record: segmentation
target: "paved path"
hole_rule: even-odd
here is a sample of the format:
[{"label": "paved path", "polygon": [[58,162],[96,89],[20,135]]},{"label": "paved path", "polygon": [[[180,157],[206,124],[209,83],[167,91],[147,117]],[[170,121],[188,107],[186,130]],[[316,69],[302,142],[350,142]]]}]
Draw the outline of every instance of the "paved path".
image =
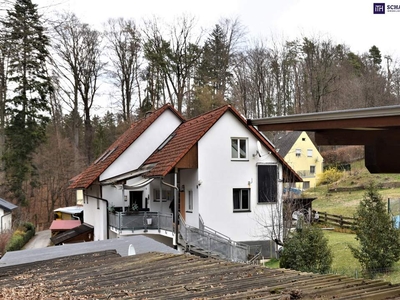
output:
[{"label": "paved path", "polygon": [[42,231],[36,232],[35,236],[22,248],[24,249],[32,249],[45,248],[49,246],[50,242],[51,231],[49,230],[46,230]]}]

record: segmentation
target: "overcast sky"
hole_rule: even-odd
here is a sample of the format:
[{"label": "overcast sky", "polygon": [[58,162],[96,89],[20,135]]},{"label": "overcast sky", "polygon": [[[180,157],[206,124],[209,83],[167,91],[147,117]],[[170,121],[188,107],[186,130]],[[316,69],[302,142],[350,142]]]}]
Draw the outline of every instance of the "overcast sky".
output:
[{"label": "overcast sky", "polygon": [[[330,38],[337,43],[344,43],[349,46],[351,50],[357,53],[367,52],[372,45],[378,46],[383,55],[389,55],[393,57],[400,57],[400,43],[398,39],[398,30],[400,23],[400,12],[386,12],[386,14],[373,14],[373,2],[366,0],[228,0],[204,0],[198,1],[186,0],[49,0],[32,0],[48,11],[55,10],[67,10],[75,12],[83,21],[98,26],[109,18],[121,17],[132,18],[138,21],[156,16],[168,22],[185,13],[196,17],[199,27],[212,28],[221,17],[234,18],[238,17],[249,32],[249,37],[260,38],[272,38],[270,37],[289,39],[303,36],[314,37]],[[393,3],[386,2],[386,4],[397,4]]]}]

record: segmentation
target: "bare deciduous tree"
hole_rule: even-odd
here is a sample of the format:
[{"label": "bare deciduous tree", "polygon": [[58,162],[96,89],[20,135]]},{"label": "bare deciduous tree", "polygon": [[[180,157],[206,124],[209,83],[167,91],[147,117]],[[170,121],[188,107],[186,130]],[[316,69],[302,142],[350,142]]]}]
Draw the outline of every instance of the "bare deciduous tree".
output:
[{"label": "bare deciduous tree", "polygon": [[140,66],[141,46],[141,40],[140,33],[133,20],[125,20],[121,18],[119,19],[110,19],[106,25],[106,29],[105,34],[108,41],[109,57],[113,68],[109,72],[111,78],[120,91],[122,113],[122,117],[125,122],[131,123],[132,112],[134,104],[133,99],[136,88],[139,109],[142,107],[142,103],[139,79]]},{"label": "bare deciduous tree", "polygon": [[95,96],[99,86],[98,80],[105,65],[101,60],[101,35],[98,31],[91,29],[89,25],[80,22],[75,15],[71,14],[62,15],[54,27],[55,34],[54,39],[54,48],[56,56],[54,65],[63,81],[64,94],[69,100],[69,104],[73,121],[74,135],[74,143],[75,149],[79,149],[79,130],[80,122],[79,105],[81,100],[83,107],[83,114],[85,130],[85,155],[89,164],[92,160],[92,142],[93,136],[91,120],[91,111]]},{"label": "bare deciduous tree", "polygon": [[161,71],[171,103],[176,106],[178,111],[182,112],[185,94],[190,89],[189,84],[194,68],[198,62],[201,51],[200,47],[201,33],[197,37],[193,37],[194,32],[195,20],[186,16],[182,16],[176,23],[170,27],[169,40],[164,39],[160,30],[159,26],[156,21],[148,23],[145,32],[146,40],[145,55],[150,64],[154,66]]}]

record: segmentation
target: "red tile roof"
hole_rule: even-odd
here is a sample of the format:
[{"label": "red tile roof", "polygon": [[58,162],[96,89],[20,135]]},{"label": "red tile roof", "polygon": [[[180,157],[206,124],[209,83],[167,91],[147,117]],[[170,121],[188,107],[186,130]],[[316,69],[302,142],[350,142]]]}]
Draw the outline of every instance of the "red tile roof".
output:
[{"label": "red tile roof", "polygon": [[143,133],[162,113],[168,109],[178,116],[183,122],[184,120],[182,117],[170,104],[166,104],[146,117],[132,124],[130,128],[115,141],[95,162],[78,175],[73,178],[69,188],[80,189],[85,189],[89,187],[120,155]]},{"label": "red tile roof", "polygon": [[244,118],[231,105],[226,105],[219,108],[199,116],[181,124],[176,130],[171,140],[161,149],[155,152],[145,161],[144,165],[151,164],[157,164],[151,171],[146,174],[147,177],[151,177],[166,176],[175,166],[188,152],[222,116],[224,114],[229,111],[246,127],[250,130],[250,132],[268,148],[283,165],[284,173],[288,174],[297,181],[303,181],[297,174],[284,160],[275,150],[271,144],[253,126],[249,126]]},{"label": "red tile roof", "polygon": [[173,138],[161,149],[155,152],[145,161],[144,165],[156,163],[156,166],[145,175],[148,177],[166,176],[183,157],[217,121],[230,107],[227,105],[209,112],[192,119],[182,124],[175,130]]}]

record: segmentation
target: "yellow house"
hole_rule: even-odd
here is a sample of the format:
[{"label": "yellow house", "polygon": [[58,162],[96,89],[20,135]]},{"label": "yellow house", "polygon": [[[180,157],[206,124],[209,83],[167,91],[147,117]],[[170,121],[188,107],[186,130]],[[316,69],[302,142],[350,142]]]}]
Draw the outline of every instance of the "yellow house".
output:
[{"label": "yellow house", "polygon": [[274,141],[276,150],[285,160],[302,178],[303,182],[296,183],[297,188],[304,190],[315,187],[316,185],[318,175],[323,172],[323,158],[314,144],[306,132],[294,131],[280,133],[276,136]]}]

